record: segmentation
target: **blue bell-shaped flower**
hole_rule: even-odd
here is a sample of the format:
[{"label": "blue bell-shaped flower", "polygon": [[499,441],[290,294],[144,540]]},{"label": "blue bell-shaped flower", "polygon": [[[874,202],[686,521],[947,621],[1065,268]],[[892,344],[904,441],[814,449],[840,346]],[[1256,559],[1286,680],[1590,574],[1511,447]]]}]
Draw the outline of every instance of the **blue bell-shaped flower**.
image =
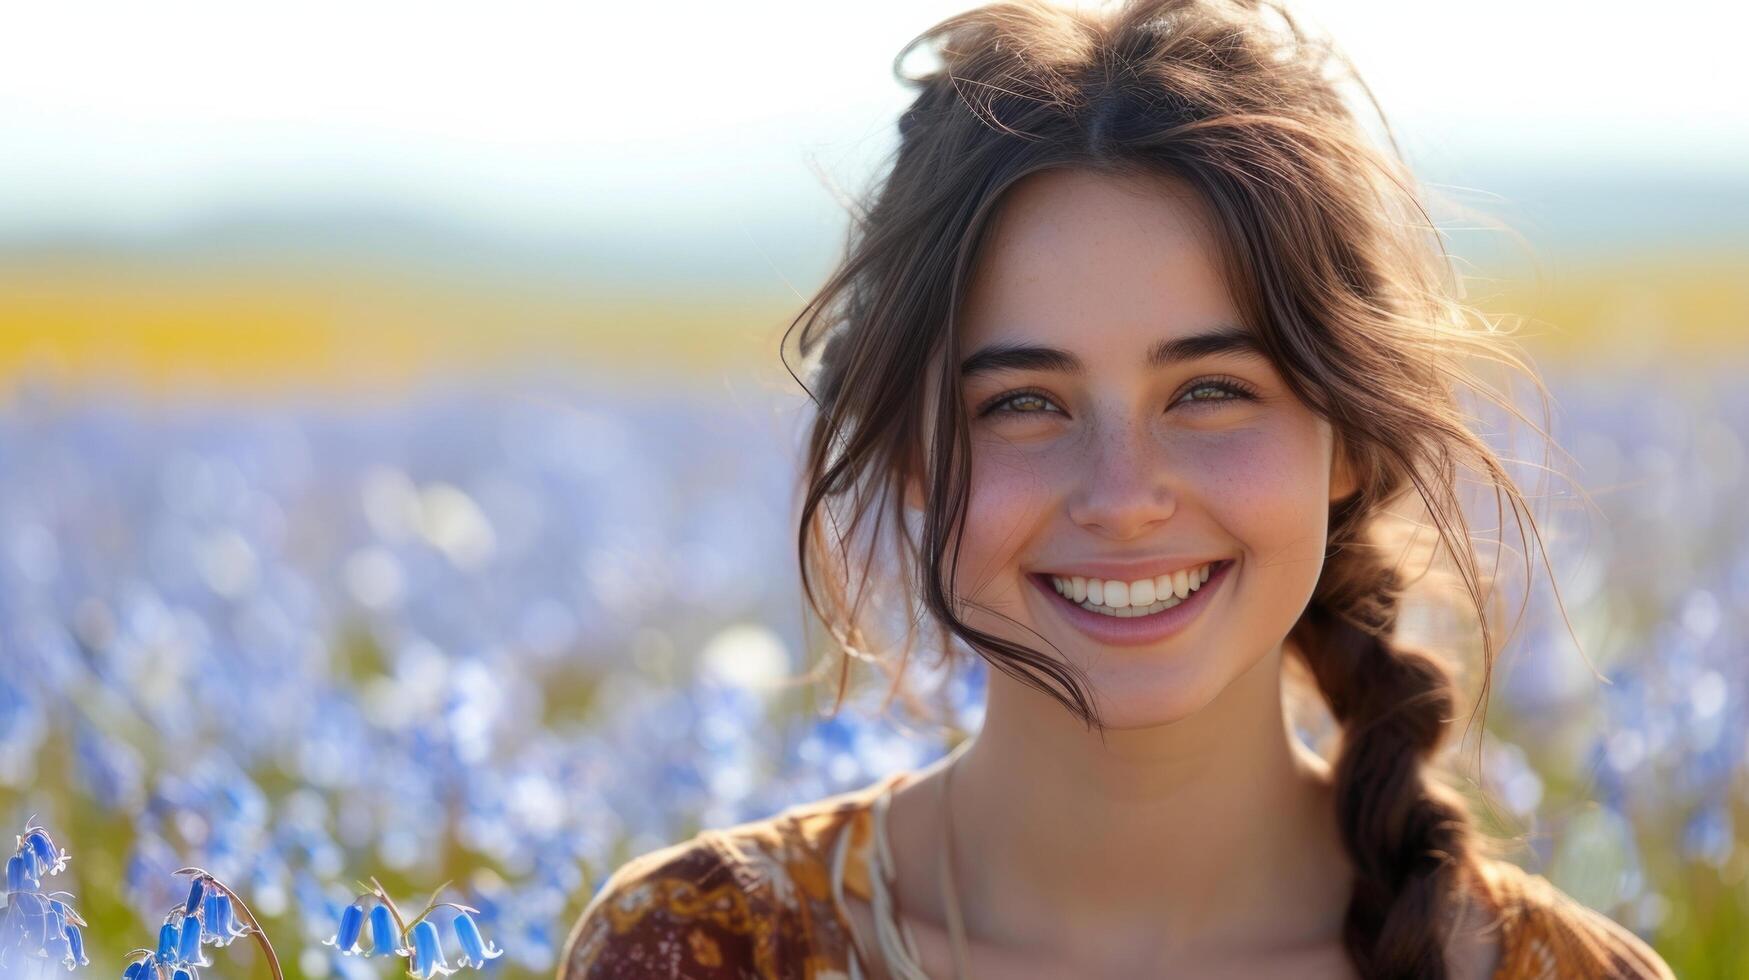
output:
[{"label": "blue bell-shaped flower", "polygon": [[196,920],[184,917],[182,921],[182,928],[175,960],[178,964],[197,966],[211,966],[211,961],[205,958],[201,945],[202,933]]},{"label": "blue bell-shaped flower", "polygon": [[79,929],[82,921],[69,905],[58,899],[49,899],[42,907],[41,923],[42,947],[38,953],[45,952],[51,946],[63,953],[63,959],[69,970],[88,963],[83,948],[82,934]]},{"label": "blue bell-shaped flower", "polygon": [[362,955],[391,955],[399,952],[398,945],[399,937],[390,912],[387,906],[379,902],[369,915],[371,945]]},{"label": "blue bell-shaped flower", "polygon": [[39,878],[45,874],[53,876],[60,873],[65,868],[69,855],[63,849],[58,853],[51,840],[43,829],[33,827],[27,829],[27,834],[24,839],[37,864],[36,873]]},{"label": "blue bell-shaped flower", "polygon": [[79,965],[88,965],[88,960],[83,949],[82,935],[78,926],[68,922],[63,927],[63,934],[67,943],[67,952],[63,960],[70,971]]},{"label": "blue bell-shaped flower", "polygon": [[19,854],[10,858],[7,863],[7,894],[38,890],[40,882],[35,873],[35,859]]},{"label": "blue bell-shaped flower", "polygon": [[222,947],[227,946],[237,938],[247,935],[248,929],[235,922],[232,917],[232,904],[230,896],[220,891],[210,890],[204,899],[205,905],[203,913],[203,940]]},{"label": "blue bell-shaped flower", "polygon": [[203,909],[199,919],[203,942],[208,942],[218,945],[224,945],[216,928],[219,913],[218,908],[221,893],[216,890],[208,890],[202,899]]},{"label": "blue bell-shaped flower", "polygon": [[40,893],[33,891],[23,891],[9,896],[4,923],[7,934],[0,950],[14,946],[15,941],[39,955],[44,955],[49,945],[59,943],[61,936],[60,927],[53,909]]},{"label": "blue bell-shaped flower", "polygon": [[184,906],[184,916],[192,917],[196,915],[203,897],[205,883],[203,878],[197,876],[192,881],[188,898]]},{"label": "blue bell-shaped flower", "polygon": [[458,965],[462,967],[472,966],[483,967],[487,961],[503,955],[503,950],[484,940],[473,918],[467,912],[460,912],[453,921],[453,927],[464,955],[458,960]]},{"label": "blue bell-shaped flower", "polygon": [[[167,921],[161,926],[158,944],[156,952],[156,959],[162,963],[169,963],[176,962],[179,949],[179,929],[176,922]],[[184,924],[191,928],[195,927],[195,923],[184,920]]]},{"label": "blue bell-shaped flower", "polygon": [[422,980],[429,980],[432,976],[441,974],[447,976],[457,971],[448,966],[442,953],[439,936],[436,927],[428,920],[422,920],[413,929],[412,974]]},{"label": "blue bell-shaped flower", "polygon": [[336,935],[324,940],[322,944],[336,946],[343,954],[352,955],[360,952],[358,941],[364,922],[364,913],[362,907],[356,901],[343,909]]}]

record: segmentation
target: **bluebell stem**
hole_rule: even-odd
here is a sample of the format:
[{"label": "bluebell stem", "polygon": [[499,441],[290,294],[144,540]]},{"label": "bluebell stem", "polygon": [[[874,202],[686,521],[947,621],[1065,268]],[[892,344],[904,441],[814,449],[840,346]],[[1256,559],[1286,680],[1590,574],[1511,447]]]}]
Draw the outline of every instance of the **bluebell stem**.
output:
[{"label": "bluebell stem", "polygon": [[71,894],[64,891],[44,892],[41,881],[64,871],[69,855],[57,849],[48,834],[31,819],[22,834],[17,836],[15,854],[7,860],[6,907],[0,921],[0,976],[13,977],[40,975],[57,959],[70,970],[88,964],[80,928],[86,924],[70,904]]}]

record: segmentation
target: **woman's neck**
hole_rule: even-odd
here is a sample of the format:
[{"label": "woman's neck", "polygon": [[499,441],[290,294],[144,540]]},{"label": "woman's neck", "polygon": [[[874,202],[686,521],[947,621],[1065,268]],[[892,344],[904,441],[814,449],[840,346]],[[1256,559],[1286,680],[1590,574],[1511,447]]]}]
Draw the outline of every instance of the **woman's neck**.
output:
[{"label": "woman's neck", "polygon": [[[1156,728],[1108,731],[1104,743],[1053,700],[993,670],[984,727],[956,764],[951,805],[959,896],[968,932],[981,942],[1078,961],[1171,962],[1177,954],[1205,954],[1231,944],[1256,951],[1261,945],[1305,946],[1339,938],[1351,877],[1337,830],[1327,766],[1290,734],[1283,712],[1279,647],[1194,716]],[[928,851],[909,882],[901,881],[901,904],[929,922],[945,922],[933,872],[941,837],[941,799],[935,770],[905,786],[910,806],[894,804],[894,832]]]}]

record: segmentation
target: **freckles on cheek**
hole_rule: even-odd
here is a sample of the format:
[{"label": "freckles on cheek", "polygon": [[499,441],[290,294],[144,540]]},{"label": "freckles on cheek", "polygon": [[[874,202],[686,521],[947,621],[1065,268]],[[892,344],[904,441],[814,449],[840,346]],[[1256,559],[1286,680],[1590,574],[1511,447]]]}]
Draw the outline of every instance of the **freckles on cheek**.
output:
[{"label": "freckles on cheek", "polygon": [[1324,518],[1328,502],[1328,473],[1317,458],[1315,437],[1297,433],[1291,438],[1266,430],[1227,433],[1222,439],[1199,448],[1197,472],[1203,475],[1206,502],[1220,522],[1254,547],[1281,546],[1289,539],[1316,532],[1315,524]]}]

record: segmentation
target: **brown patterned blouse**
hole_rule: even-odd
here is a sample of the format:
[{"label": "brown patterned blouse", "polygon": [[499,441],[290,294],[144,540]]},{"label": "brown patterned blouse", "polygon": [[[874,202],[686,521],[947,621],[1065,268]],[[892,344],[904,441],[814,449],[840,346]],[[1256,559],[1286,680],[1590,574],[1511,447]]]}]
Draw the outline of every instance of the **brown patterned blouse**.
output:
[{"label": "brown patterned blouse", "polygon": [[[871,974],[854,947],[843,897],[847,892],[869,902],[876,848],[871,846],[888,793],[911,774],[899,771],[865,787],[789,808],[772,817],[720,830],[706,830],[689,840],[635,857],[612,874],[581,914],[566,942],[556,980],[683,978],[693,980],[860,980]],[[1503,861],[1485,861],[1483,878],[1493,907],[1501,911],[1501,959],[1492,980],[1591,980],[1595,978],[1675,980],[1668,966],[1644,941],[1606,916],[1575,901],[1542,877]]]}]

